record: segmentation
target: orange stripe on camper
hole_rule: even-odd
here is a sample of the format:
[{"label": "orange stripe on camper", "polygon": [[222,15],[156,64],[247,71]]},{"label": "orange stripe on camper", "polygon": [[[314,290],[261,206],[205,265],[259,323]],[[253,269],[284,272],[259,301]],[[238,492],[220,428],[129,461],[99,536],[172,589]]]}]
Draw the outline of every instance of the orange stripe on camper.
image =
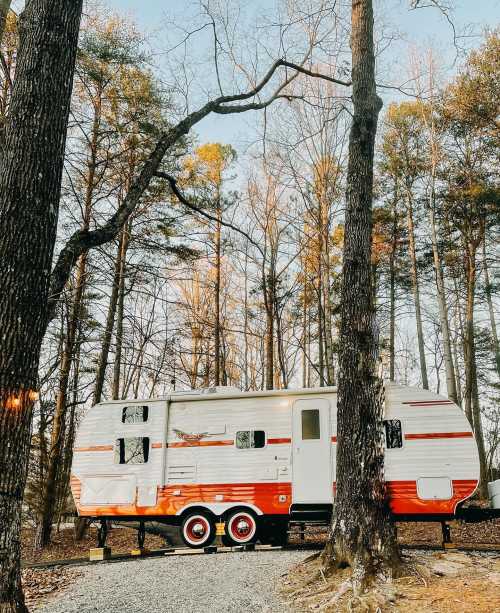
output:
[{"label": "orange stripe on camper", "polygon": [[404,435],[405,440],[437,439],[452,438],[472,438],[474,434],[470,431],[466,432],[443,432],[421,433],[410,433]]},{"label": "orange stripe on camper", "polygon": [[152,443],[151,448],[154,449],[161,449],[163,447],[163,443],[161,442],[155,442],[157,443]]},{"label": "orange stripe on camper", "polygon": [[268,444],[290,444],[291,442],[291,438],[270,438],[266,440]]},{"label": "orange stripe on camper", "polygon": [[167,448],[190,447],[213,446],[229,446],[234,444],[234,442],[231,438],[231,440],[211,440],[189,441],[175,442],[167,443]]},{"label": "orange stripe on camper", "polygon": [[440,400],[416,401],[405,401],[401,404],[408,405],[418,407],[434,406],[447,405],[453,405],[453,402],[445,399]]},{"label": "orange stripe on camper", "polygon": [[74,449],[74,452],[80,452],[109,451],[113,451],[114,448],[113,445],[97,445],[99,446],[79,447]]}]

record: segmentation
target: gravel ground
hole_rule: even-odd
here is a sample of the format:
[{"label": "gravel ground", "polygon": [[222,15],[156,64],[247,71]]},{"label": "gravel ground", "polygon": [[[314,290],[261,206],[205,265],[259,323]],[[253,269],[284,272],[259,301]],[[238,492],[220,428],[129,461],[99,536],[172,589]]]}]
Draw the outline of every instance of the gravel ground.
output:
[{"label": "gravel ground", "polygon": [[289,608],[281,602],[275,590],[281,576],[289,567],[310,555],[311,551],[276,551],[272,552],[252,552],[155,558],[86,567],[82,567],[83,575],[70,588],[47,603],[35,609],[37,613],[148,613],[152,611],[159,613],[195,613],[199,612],[242,613],[248,611],[254,613],[289,613]]}]

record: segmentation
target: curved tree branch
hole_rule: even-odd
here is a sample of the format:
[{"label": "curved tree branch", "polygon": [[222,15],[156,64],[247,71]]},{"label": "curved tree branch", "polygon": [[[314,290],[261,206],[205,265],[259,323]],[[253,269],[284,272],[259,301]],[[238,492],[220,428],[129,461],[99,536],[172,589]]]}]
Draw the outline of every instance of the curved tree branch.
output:
[{"label": "curved tree branch", "polygon": [[191,210],[211,221],[215,222],[235,231],[241,235],[250,243],[262,254],[262,250],[258,243],[253,240],[251,236],[244,231],[230,223],[216,217],[199,207],[191,201],[180,191],[175,178],[167,173],[157,171],[155,175],[168,181],[172,192],[181,203]]},{"label": "curved tree branch", "polygon": [[[154,176],[158,176],[158,170],[163,159],[170,148],[190,131],[192,127],[211,113],[224,114],[238,113],[265,108],[281,97],[289,100],[291,96],[282,92],[300,72],[315,78],[319,78],[345,86],[349,86],[350,82],[341,81],[329,76],[309,70],[300,65],[292,63],[280,58],[274,62],[260,81],[251,89],[243,93],[231,95],[222,95],[208,102],[199,109],[189,114],[185,118],[162,134],[155,147],[144,164],[139,174],[132,184],[122,203],[115,213],[100,227],[94,230],[78,230],[69,239],[61,251],[52,272],[47,312],[47,325],[54,316],[59,299],[74,266],[80,256],[90,249],[104,244],[114,239],[135,209]],[[289,67],[295,72],[286,79],[264,100],[239,105],[230,103],[244,102],[256,97],[267,86],[279,67]],[[244,235],[255,245],[254,241],[238,228],[231,226],[234,230]],[[206,214],[195,208],[201,214]]]}]

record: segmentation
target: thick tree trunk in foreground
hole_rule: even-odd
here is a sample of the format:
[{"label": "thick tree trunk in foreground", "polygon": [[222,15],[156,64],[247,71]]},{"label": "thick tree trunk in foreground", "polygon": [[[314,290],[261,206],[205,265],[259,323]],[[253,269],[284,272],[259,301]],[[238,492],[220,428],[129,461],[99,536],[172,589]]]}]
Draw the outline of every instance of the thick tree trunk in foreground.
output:
[{"label": "thick tree trunk in foreground", "polygon": [[56,232],[66,132],[82,4],[80,0],[69,2],[61,0],[30,0],[20,22],[20,42],[15,80],[0,163],[0,328],[0,478],[0,613],[26,611],[20,583],[20,526],[22,497],[25,484],[30,440],[33,402],[37,385],[37,375],[41,344],[46,328],[49,278]]},{"label": "thick tree trunk in foreground", "polygon": [[382,382],[376,375],[377,335],[373,300],[371,266],[371,242],[373,167],[374,144],[381,102],[375,89],[373,37],[373,13],[371,0],[352,0],[352,72],[354,112],[349,141],[349,153],[341,309],[338,403],[337,488],[334,516],[330,539],[323,554],[323,560],[327,568],[349,565],[353,568],[353,590],[358,594],[379,571],[389,574],[398,567],[400,561],[395,528],[391,518],[385,489],[382,423],[383,397]]}]

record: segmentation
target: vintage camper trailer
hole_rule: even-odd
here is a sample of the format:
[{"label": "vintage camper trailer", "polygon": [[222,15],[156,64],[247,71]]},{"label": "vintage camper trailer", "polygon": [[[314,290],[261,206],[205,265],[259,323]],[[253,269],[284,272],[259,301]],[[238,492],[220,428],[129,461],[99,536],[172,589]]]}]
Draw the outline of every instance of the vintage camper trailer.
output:
[{"label": "vintage camper trailer", "polygon": [[[336,388],[325,388],[244,393],[232,388],[218,389],[213,392],[179,392],[162,399],[144,400],[117,400],[99,404],[88,410],[79,428],[74,453],[71,482],[73,496],[80,516],[95,518],[155,520],[180,526],[183,541],[191,547],[207,546],[214,539],[214,523],[221,517],[226,523],[226,542],[243,545],[259,538],[265,542],[284,534],[289,520],[296,518],[329,518],[334,504],[336,425]],[[477,448],[470,426],[459,407],[449,400],[428,391],[390,384],[385,391],[386,475],[392,510],[396,516],[417,519],[447,519],[453,516],[458,505],[472,495],[478,483],[479,467]]]}]

